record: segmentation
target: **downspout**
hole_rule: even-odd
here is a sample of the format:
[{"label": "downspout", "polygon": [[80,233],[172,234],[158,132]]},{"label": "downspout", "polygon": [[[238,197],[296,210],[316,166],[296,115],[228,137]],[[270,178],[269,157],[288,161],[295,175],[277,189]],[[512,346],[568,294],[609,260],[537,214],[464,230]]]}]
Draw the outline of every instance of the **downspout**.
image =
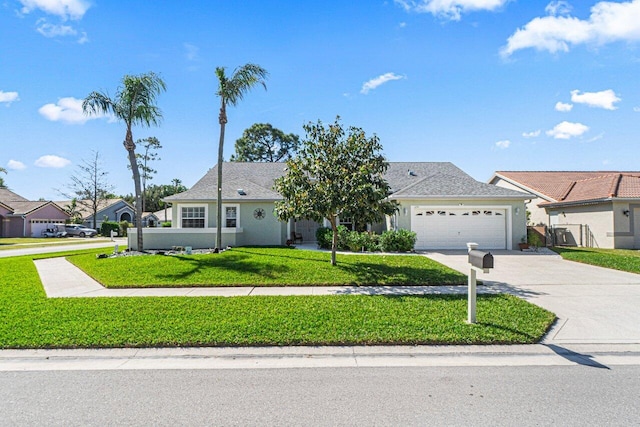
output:
[{"label": "downspout", "polygon": [[24,214],[20,216],[23,220],[23,237],[27,237],[26,234],[26,215]]}]

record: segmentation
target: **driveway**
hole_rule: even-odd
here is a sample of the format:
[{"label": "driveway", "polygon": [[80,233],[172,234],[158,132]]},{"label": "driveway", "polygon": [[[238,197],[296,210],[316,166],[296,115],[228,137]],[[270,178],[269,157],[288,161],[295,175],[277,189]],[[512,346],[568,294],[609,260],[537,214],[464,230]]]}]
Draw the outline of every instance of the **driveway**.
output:
[{"label": "driveway", "polygon": [[[564,260],[558,255],[547,250],[543,252],[493,251],[495,268],[487,274],[477,272],[478,280],[482,280],[487,290],[500,290],[519,296],[556,314],[559,319],[543,342],[551,344],[578,343],[631,343],[640,344],[640,275],[592,266]],[[457,251],[425,252],[426,256],[465,274],[469,274],[469,266],[466,252]]]}]

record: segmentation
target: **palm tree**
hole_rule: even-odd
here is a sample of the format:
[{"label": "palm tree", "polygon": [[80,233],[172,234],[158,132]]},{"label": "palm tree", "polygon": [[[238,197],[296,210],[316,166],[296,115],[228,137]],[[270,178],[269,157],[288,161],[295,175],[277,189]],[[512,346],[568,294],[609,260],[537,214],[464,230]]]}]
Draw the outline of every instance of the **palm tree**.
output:
[{"label": "palm tree", "polygon": [[[6,185],[4,180],[1,176],[0,178],[0,188],[6,188]],[[0,172],[7,174],[7,170],[5,168],[1,167],[0,168]]]},{"label": "palm tree", "polygon": [[218,151],[217,174],[218,185],[217,186],[217,220],[216,247],[219,251],[222,246],[222,173],[223,151],[225,128],[227,121],[227,117],[226,110],[227,104],[234,106],[241,100],[247,92],[257,84],[261,84],[266,89],[265,79],[268,75],[267,71],[261,67],[255,64],[249,63],[235,69],[233,75],[229,78],[225,72],[225,67],[217,67],[215,72],[218,79],[219,86],[216,95],[220,97],[221,103],[219,116],[220,130],[220,134]]},{"label": "palm tree", "polygon": [[137,244],[139,252],[143,250],[142,221],[142,200],[140,175],[135,150],[136,146],[132,133],[132,126],[137,125],[145,126],[158,125],[162,117],[161,110],[157,107],[156,102],[158,95],[166,90],[165,82],[153,72],[137,75],[125,75],[122,79],[121,85],[117,91],[115,97],[111,98],[103,92],[92,92],[83,100],[83,112],[88,115],[101,114],[113,114],[117,120],[123,121],[126,126],[126,134],[123,144],[128,153],[129,162],[133,175],[135,190],[136,225],[137,231]]}]

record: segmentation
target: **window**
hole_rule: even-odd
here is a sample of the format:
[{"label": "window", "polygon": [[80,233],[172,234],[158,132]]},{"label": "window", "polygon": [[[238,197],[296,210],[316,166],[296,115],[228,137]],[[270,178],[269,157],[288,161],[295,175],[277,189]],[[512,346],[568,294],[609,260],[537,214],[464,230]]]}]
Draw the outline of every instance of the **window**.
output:
[{"label": "window", "polygon": [[237,207],[235,206],[228,206],[226,207],[225,208],[225,227],[234,228],[238,227],[237,226]]},{"label": "window", "polygon": [[182,221],[181,228],[205,228],[205,207],[182,207],[182,216],[181,214]]}]

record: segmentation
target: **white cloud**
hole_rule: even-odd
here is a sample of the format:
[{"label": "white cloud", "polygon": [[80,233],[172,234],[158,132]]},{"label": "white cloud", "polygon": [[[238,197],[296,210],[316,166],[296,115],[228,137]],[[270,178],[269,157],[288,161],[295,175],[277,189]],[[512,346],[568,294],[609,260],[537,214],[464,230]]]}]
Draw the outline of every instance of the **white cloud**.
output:
[{"label": "white cloud", "polygon": [[[568,52],[571,46],[588,43],[598,45],[619,41],[631,42],[640,40],[640,0],[634,0],[625,2],[600,1],[591,8],[591,15],[586,21],[570,16],[559,16],[553,15],[535,18],[508,38],[507,44],[501,51],[502,57],[508,57],[516,51],[522,49],[531,48],[552,53],[561,52]],[[566,12],[566,9],[551,8],[546,11],[555,13]]]},{"label": "white cloud", "polygon": [[11,92],[5,92],[1,90],[0,91],[0,103],[7,103],[7,105],[10,105],[11,103],[19,100],[19,96],[18,92],[13,91]]},{"label": "white cloud", "polygon": [[387,82],[395,80],[405,79],[406,77],[391,72],[379,76],[368,81],[364,83],[361,89],[360,93],[364,94],[368,94],[369,91],[375,89],[379,86]]},{"label": "white cloud", "polygon": [[188,43],[183,43],[183,46],[185,50],[185,56],[188,61],[195,61],[199,59],[199,48],[196,46],[192,44]]},{"label": "white cloud", "polygon": [[633,110],[635,112],[640,112],[640,107],[634,107]]},{"label": "white cloud", "polygon": [[546,6],[545,11],[549,15],[555,16],[560,15],[567,15],[571,13],[572,8],[569,3],[565,1],[560,0],[558,1],[553,1]]},{"label": "white cloud", "polygon": [[583,124],[579,123],[575,123],[564,121],[555,126],[553,129],[547,131],[546,134],[556,139],[569,139],[573,137],[577,137],[582,135],[589,130],[589,127]]},{"label": "white cloud", "polygon": [[21,10],[22,13],[27,14],[35,10],[40,10],[45,13],[57,16],[64,20],[70,19],[75,20],[81,19],[91,5],[90,3],[84,0],[20,0],[20,2],[23,6]]},{"label": "white cloud", "polygon": [[71,161],[67,159],[54,155],[45,155],[40,157],[34,162],[35,166],[45,168],[63,168],[71,164]]},{"label": "white cloud", "polygon": [[38,111],[42,116],[51,121],[60,121],[71,124],[82,124],[89,120],[105,117],[111,117],[107,115],[94,115],[88,116],[83,113],[82,106],[83,100],[72,97],[66,97],[64,98],[60,98],[57,104],[47,104],[41,107]]},{"label": "white cloud", "polygon": [[402,7],[407,11],[411,11],[421,13],[430,13],[435,16],[451,20],[458,21],[461,19],[461,14],[476,11],[493,11],[505,5],[509,0],[394,0],[394,2]]},{"label": "white cloud", "polygon": [[37,30],[39,33],[46,37],[51,38],[63,36],[74,36],[78,33],[74,28],[68,25],[62,25],[52,24],[47,22],[43,18],[42,20],[38,20],[37,25],[38,25]]},{"label": "white cloud", "polygon": [[564,112],[568,112],[572,110],[573,106],[572,104],[565,103],[561,102],[557,102],[555,106],[555,110],[557,111]]},{"label": "white cloud", "polygon": [[497,148],[504,149],[508,148],[511,144],[511,141],[507,140],[496,141],[495,145]]},{"label": "white cloud", "polygon": [[613,104],[622,100],[617,96],[613,90],[609,89],[598,92],[584,92],[582,93],[578,90],[571,91],[571,98],[572,102],[577,103],[585,104],[591,107],[601,108],[609,110],[614,110],[618,108]]},{"label": "white cloud", "polygon": [[525,132],[521,135],[526,138],[532,138],[537,137],[541,134],[541,130],[535,130],[537,131]]},{"label": "white cloud", "polygon": [[14,170],[21,170],[26,169],[26,166],[21,162],[16,160],[10,159],[7,164],[7,168]]}]

